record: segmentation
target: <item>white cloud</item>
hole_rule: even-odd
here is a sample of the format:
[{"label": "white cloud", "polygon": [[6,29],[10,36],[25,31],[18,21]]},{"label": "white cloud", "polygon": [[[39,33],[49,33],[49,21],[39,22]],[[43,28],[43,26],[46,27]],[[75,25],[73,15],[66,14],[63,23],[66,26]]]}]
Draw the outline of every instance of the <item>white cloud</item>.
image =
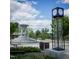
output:
[{"label": "white cloud", "polygon": [[40,13],[40,12],[34,8],[33,8],[31,3],[26,1],[26,3],[22,3],[18,2],[15,0],[11,0],[11,8],[10,6],[11,14],[11,20],[19,21],[17,20],[21,21],[19,20],[26,20],[35,19],[37,15],[38,16]]},{"label": "white cloud", "polygon": [[32,3],[36,5],[38,3],[36,1],[32,1]]},{"label": "white cloud", "polygon": [[44,16],[42,15],[39,16],[40,18],[44,18]]},{"label": "white cloud", "polygon": [[69,3],[69,0],[64,0],[64,3]]},{"label": "white cloud", "polygon": [[17,0],[20,1],[27,1],[25,0]]},{"label": "white cloud", "polygon": [[57,4],[62,3],[69,3],[69,0],[57,0],[56,4],[57,2]]},{"label": "white cloud", "polygon": [[64,10],[64,15],[69,16],[69,9],[65,9],[67,10]]},{"label": "white cloud", "polygon": [[30,29],[31,27],[34,31],[38,30],[41,30],[43,28],[48,28],[50,31],[51,33],[51,20],[50,20],[44,19],[46,20],[34,20],[22,21],[18,23],[23,24],[28,24],[29,26]]},{"label": "white cloud", "polygon": [[[19,22],[21,24],[28,24],[30,28],[31,28],[35,31],[36,30],[41,30],[43,28],[47,28],[51,30],[51,25],[50,27],[51,21],[51,20],[44,19],[44,16],[39,14],[41,13],[31,5],[34,4],[35,4],[37,3],[33,1],[31,2],[27,2],[27,1],[24,3],[17,2],[16,0],[11,0],[10,13],[11,11],[11,21],[15,22]],[[20,0],[20,1],[21,1],[22,0]]]}]

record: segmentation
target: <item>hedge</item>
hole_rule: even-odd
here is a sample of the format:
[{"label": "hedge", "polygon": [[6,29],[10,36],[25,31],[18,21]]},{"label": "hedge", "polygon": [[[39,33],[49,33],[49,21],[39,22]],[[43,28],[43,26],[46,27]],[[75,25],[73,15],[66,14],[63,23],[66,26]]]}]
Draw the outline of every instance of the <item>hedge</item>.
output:
[{"label": "hedge", "polygon": [[40,48],[32,47],[20,47],[16,48],[10,48],[10,53],[13,54],[18,54],[19,52],[19,54],[32,52],[41,52],[41,49]]}]

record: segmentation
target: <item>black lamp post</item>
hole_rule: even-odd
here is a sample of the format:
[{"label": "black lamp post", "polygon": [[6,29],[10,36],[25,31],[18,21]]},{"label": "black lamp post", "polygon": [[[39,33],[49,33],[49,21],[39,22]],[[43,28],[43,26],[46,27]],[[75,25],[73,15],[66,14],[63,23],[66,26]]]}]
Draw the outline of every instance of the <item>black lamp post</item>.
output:
[{"label": "black lamp post", "polygon": [[[57,32],[56,31],[57,39],[56,37],[57,41],[57,47],[53,49],[60,50],[61,50],[63,49],[59,47],[59,43],[60,45],[59,41],[60,37],[60,32],[62,37],[64,36],[61,34],[63,34],[63,30],[59,28],[59,19],[64,16],[64,9],[60,7],[55,7],[57,8],[52,9],[52,17],[56,19],[56,26],[57,24],[56,28]],[[61,27],[63,27],[62,24]],[[60,30],[59,31],[59,29],[60,29]],[[54,33],[54,35],[55,35],[55,34]],[[64,38],[62,38],[62,39],[63,39]],[[53,44],[53,43],[52,42],[52,44]]]}]

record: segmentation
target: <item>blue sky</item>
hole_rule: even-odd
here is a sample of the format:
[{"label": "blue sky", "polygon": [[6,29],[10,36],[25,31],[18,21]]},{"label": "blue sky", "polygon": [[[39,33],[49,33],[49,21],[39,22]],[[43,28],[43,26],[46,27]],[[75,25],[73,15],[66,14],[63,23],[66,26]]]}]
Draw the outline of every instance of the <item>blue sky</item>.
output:
[{"label": "blue sky", "polygon": [[37,2],[37,5],[35,5],[35,8],[41,11],[41,15],[42,14],[47,18],[51,18],[51,10],[56,7],[61,7],[65,9],[68,9],[69,7],[69,3],[66,3],[58,2],[58,0],[32,0]]},{"label": "blue sky", "polygon": [[20,24],[24,23],[22,24],[28,24],[29,26],[30,29],[31,27],[34,31],[37,30],[41,30],[43,28],[49,28],[47,29],[51,30],[51,26],[50,26],[52,18],[52,14],[51,10],[56,7],[60,7],[64,8],[64,14],[67,16],[69,16],[69,11],[68,13],[69,9],[69,1],[67,0],[11,0],[10,5],[11,5],[10,8],[10,14],[11,12],[10,17],[11,21],[16,22],[18,22]]},{"label": "blue sky", "polygon": [[18,0],[18,2],[25,3],[26,1],[31,2],[33,2],[37,4],[33,4],[33,8],[34,7],[39,10],[44,17],[50,20],[51,20],[51,10],[56,7],[61,7],[65,9],[69,9],[69,3],[64,3],[64,0]]}]

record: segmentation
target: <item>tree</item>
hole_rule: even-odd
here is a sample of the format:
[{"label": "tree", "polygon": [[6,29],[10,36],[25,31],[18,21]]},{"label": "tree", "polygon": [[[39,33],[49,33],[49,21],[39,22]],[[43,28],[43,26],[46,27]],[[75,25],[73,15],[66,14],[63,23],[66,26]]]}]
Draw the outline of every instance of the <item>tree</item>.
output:
[{"label": "tree", "polygon": [[41,34],[42,41],[43,40],[48,39],[50,34],[48,32],[50,31],[46,28],[44,29],[42,29]]},{"label": "tree", "polygon": [[[65,16],[60,19],[62,19],[63,29],[63,35],[64,37],[69,35],[69,18],[66,16]],[[51,23],[52,31],[52,35],[51,33],[52,37],[52,39],[54,34],[56,31],[56,27],[55,29],[56,25],[56,20],[54,20],[56,19],[52,20],[52,25]]]},{"label": "tree", "polygon": [[40,31],[41,30],[36,30],[35,32],[31,29],[30,28],[28,32],[29,36],[30,37],[36,39],[41,38],[39,39],[45,40],[46,39],[50,39],[51,37],[51,33],[47,33],[50,31],[46,28],[44,28]]},{"label": "tree", "polygon": [[38,29],[35,34],[37,40],[37,38],[40,38],[41,33]]},{"label": "tree", "polygon": [[18,23],[15,23],[11,22],[10,25],[10,34],[11,36],[14,32],[18,31]]},{"label": "tree", "polygon": [[64,31],[63,36],[69,35],[69,18],[66,16],[62,18],[63,20],[63,31],[64,29],[63,33]]},{"label": "tree", "polygon": [[35,38],[35,33],[34,32],[30,27],[28,33],[29,37],[34,38]]}]

